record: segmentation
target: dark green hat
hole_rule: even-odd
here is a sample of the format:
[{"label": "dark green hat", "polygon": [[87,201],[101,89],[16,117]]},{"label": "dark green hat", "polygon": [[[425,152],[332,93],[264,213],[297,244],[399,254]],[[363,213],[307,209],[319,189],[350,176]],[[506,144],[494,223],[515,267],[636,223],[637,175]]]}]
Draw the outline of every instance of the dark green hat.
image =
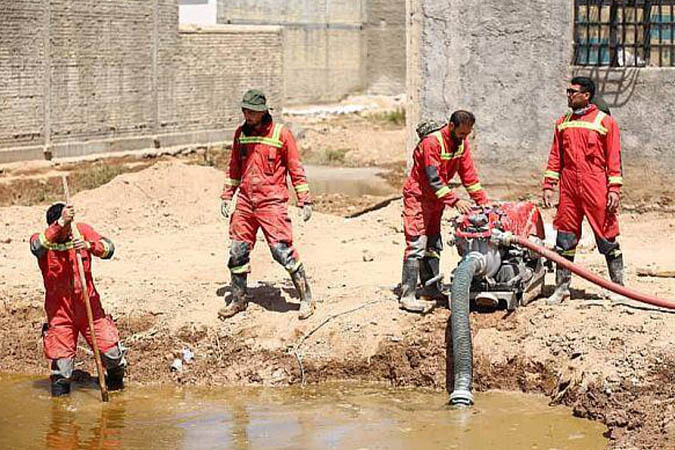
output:
[{"label": "dark green hat", "polygon": [[246,92],[241,103],[241,107],[247,109],[255,111],[266,111],[269,109],[266,98],[263,92],[259,90],[255,89],[251,89]]}]

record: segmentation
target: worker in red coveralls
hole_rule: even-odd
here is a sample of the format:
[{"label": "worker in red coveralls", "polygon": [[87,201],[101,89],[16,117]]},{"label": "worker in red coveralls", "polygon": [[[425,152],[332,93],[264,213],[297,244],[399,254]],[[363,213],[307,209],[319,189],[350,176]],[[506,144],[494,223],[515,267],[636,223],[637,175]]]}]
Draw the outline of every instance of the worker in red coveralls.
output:
[{"label": "worker in red coveralls", "polygon": [[288,271],[301,300],[299,318],[306,319],[313,314],[315,306],[304,268],[293,245],[292,229],[287,206],[289,195],[287,179],[289,173],[305,222],[311,218],[312,208],[310,192],[293,135],[287,128],[272,119],[265,95],[260,90],[250,90],[245,93],[241,106],[245,121],[235,132],[229,167],[229,173],[221,198],[221,214],[226,219],[230,213],[230,202],[238,188],[238,198],[231,218],[229,231],[231,243],[228,265],[231,275],[232,297],[231,302],[219,311],[219,318],[228,318],[247,308],[247,276],[250,271],[250,253],[254,246],[258,229],[262,229],[274,259]]},{"label": "worker in red coveralls", "polygon": [[471,209],[471,203],[458,197],[447,185],[457,173],[464,187],[477,205],[488,204],[488,198],[479,181],[471,154],[468,139],[475,122],[475,117],[471,112],[459,110],[453,113],[449,122],[436,131],[428,133],[418,131],[422,138],[413,153],[413,166],[403,188],[403,214],[406,245],[402,272],[400,308],[413,312],[426,312],[429,308],[428,303],[416,298],[416,288],[419,274],[424,290],[421,294],[426,297],[438,298],[442,296],[440,280],[440,254],[442,250],[440,227],[443,210],[447,206],[456,208],[459,213],[468,213]]},{"label": "worker in red coveralls", "polygon": [[[623,180],[622,175],[619,128],[615,120],[590,102],[595,93],[595,86],[592,80],[586,77],[574,77],[567,89],[568,106],[573,110],[557,120],[552,144],[543,183],[543,201],[546,207],[553,206],[554,188],[559,183],[559,202],[553,226],[557,229],[556,245],[560,254],[570,261],[574,260],[577,244],[581,236],[583,217],[587,218],[594,233],[599,251],[605,256],[611,281],[623,285],[623,257],[617,238],[619,231],[617,214]],[[557,304],[570,297],[571,271],[557,266],[556,273],[556,290],[546,301],[550,304]]]},{"label": "worker in red coveralls", "polygon": [[91,270],[93,255],[102,259],[110,259],[114,252],[114,245],[109,239],[102,237],[87,224],[73,222],[75,212],[73,206],[58,202],[49,207],[46,216],[48,227],[44,232],[34,234],[30,239],[30,250],[37,258],[43,277],[46,292],[45,303],[47,322],[43,327],[43,343],[46,357],[51,360],[51,396],[61,396],[69,393],[79,333],[91,347],[91,337],[75,251],[81,254],[92,311],[97,342],[106,372],[106,382],[109,390],[122,389],[126,363],[125,356],[126,350],[120,343],[118,331],[110,316],[106,315],[102,307],[99,295],[94,285]]}]

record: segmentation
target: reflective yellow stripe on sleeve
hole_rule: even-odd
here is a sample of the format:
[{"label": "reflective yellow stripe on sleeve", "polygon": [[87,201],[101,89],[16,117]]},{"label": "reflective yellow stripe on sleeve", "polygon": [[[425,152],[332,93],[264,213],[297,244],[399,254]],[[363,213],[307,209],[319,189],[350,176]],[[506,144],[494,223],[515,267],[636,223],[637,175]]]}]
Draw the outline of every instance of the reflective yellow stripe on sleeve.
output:
[{"label": "reflective yellow stripe on sleeve", "polygon": [[474,184],[467,186],[465,186],[465,189],[470,193],[478,191],[482,189],[482,187],[480,183],[474,183]]},{"label": "reflective yellow stripe on sleeve", "polygon": [[226,178],[225,184],[229,186],[235,187],[239,186],[241,182],[240,180],[228,178],[227,180]]},{"label": "reflective yellow stripe on sleeve", "polygon": [[297,193],[308,192],[309,190],[309,185],[306,183],[302,184],[301,184],[294,186],[294,188]]},{"label": "reflective yellow stripe on sleeve", "polygon": [[555,171],[550,170],[546,170],[544,174],[545,179],[546,178],[550,178],[558,180],[559,178],[559,173]]},{"label": "reflective yellow stripe on sleeve", "polygon": [[436,194],[437,198],[441,198],[451,192],[451,189],[447,186],[445,186],[435,191],[435,196]]},{"label": "reflective yellow stripe on sleeve", "polygon": [[609,176],[608,179],[609,184],[620,185],[624,184],[623,183],[623,177],[621,176]]}]

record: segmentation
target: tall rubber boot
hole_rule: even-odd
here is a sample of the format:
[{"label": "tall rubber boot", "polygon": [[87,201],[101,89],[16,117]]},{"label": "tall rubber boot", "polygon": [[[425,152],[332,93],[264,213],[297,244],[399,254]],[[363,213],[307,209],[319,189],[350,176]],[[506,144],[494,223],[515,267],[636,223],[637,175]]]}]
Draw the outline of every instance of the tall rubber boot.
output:
[{"label": "tall rubber boot", "polygon": [[613,254],[609,254],[605,256],[611,281],[617,284],[624,285],[624,266],[623,257],[621,253],[617,255]]},{"label": "tall rubber boot", "polygon": [[[605,256],[611,281],[622,286],[624,285],[624,266],[622,253],[618,250],[614,250]],[[612,301],[617,302],[626,300],[626,297],[610,291],[608,298]]]},{"label": "tall rubber boot", "polygon": [[409,258],[404,261],[402,271],[401,292],[401,296],[399,300],[399,306],[400,308],[410,312],[423,313],[427,312],[430,308],[428,304],[416,298],[416,291],[418,276],[420,269],[420,260],[415,258]]},{"label": "tall rubber boot", "polygon": [[425,257],[421,260],[420,267],[420,277],[422,288],[421,297],[432,299],[447,306],[448,302],[448,296],[442,290],[442,276],[440,273],[440,259],[433,257]]},{"label": "tall rubber boot", "polygon": [[556,305],[561,303],[565,300],[570,298],[571,295],[569,290],[571,282],[571,271],[568,270],[560,266],[556,266],[556,287],[554,292],[551,296],[546,299],[546,304],[551,305]]},{"label": "tall rubber boot", "polygon": [[218,311],[218,315],[220,319],[225,319],[233,316],[239,312],[246,309],[248,305],[247,294],[247,273],[239,274],[231,273],[231,285],[232,299],[230,303]]},{"label": "tall rubber boot", "polygon": [[293,283],[300,298],[300,308],[298,318],[302,320],[306,319],[313,315],[316,308],[316,304],[312,297],[312,292],[307,280],[303,265],[301,264],[296,271],[290,274]]},{"label": "tall rubber boot", "polygon": [[71,389],[71,385],[69,380],[61,376],[57,375],[53,375],[50,377],[51,387],[51,397],[57,397],[70,394]]},{"label": "tall rubber boot", "polygon": [[109,391],[123,390],[124,384],[125,366],[119,366],[114,368],[108,369],[106,371],[106,385]]}]

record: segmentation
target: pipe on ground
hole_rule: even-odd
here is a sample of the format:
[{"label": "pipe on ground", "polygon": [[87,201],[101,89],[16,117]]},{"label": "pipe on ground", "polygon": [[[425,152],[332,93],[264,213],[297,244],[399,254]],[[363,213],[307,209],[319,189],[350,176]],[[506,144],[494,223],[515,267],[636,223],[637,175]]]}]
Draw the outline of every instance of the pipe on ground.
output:
[{"label": "pipe on ground", "polygon": [[506,245],[516,244],[529,249],[533,251],[593,283],[622,296],[641,302],[668,309],[675,309],[675,302],[639,292],[609,281],[582,267],[578,266],[564,258],[557,253],[537,244],[526,238],[512,235],[508,233],[504,233],[496,232],[493,236]]},{"label": "pipe on ground", "polygon": [[470,252],[460,263],[455,272],[451,288],[451,322],[453,353],[454,377],[454,384],[450,399],[450,404],[460,406],[470,406],[475,402],[471,391],[472,387],[472,349],[471,332],[469,318],[470,290],[473,278],[481,270],[483,262],[480,256]]}]

